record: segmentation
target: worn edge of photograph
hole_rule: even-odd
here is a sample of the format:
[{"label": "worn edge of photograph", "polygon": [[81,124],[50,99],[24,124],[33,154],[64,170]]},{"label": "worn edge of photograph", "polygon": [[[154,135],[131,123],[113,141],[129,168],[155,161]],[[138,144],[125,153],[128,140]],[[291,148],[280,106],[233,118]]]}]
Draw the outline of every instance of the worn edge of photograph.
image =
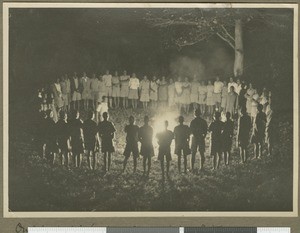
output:
[{"label": "worn edge of photograph", "polygon": [[[217,4],[213,3],[209,4],[182,4],[178,3],[174,4],[168,3],[164,4],[148,3],[147,4],[139,3],[135,4],[131,3],[118,3],[116,4],[110,3],[37,3],[4,3],[3,6],[3,101],[3,179],[3,199],[4,217],[9,218],[45,218],[88,217],[298,217],[298,178],[299,150],[297,140],[299,139],[298,124],[299,119],[298,112],[298,101],[299,97],[298,90],[298,5],[294,4],[223,4]],[[231,7],[236,8],[261,8],[265,7],[270,8],[294,8],[294,25],[293,30],[294,38],[293,45],[294,49],[293,60],[294,63],[293,68],[293,97],[294,101],[293,118],[293,145],[294,157],[293,170],[294,174],[293,179],[293,211],[289,212],[10,212],[8,205],[8,193],[9,189],[8,174],[8,169],[9,121],[8,110],[9,104],[8,95],[9,86],[8,82],[9,72],[9,48],[8,43],[9,27],[8,23],[9,13],[9,8],[94,8],[100,8],[153,8],[169,7],[172,8],[189,8],[194,7],[207,8],[227,8]]]}]

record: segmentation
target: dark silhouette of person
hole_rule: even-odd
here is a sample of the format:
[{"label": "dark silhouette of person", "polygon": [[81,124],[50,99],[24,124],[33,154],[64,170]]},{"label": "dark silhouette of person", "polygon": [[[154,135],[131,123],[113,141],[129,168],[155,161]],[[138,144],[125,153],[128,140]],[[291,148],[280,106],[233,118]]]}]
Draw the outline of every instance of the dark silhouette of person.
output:
[{"label": "dark silhouette of person", "polygon": [[101,139],[101,150],[104,155],[104,171],[110,171],[111,163],[111,154],[115,151],[113,143],[114,133],[115,135],[116,130],[113,123],[109,121],[108,120],[109,117],[107,112],[104,112],[102,116],[103,116],[103,121],[100,122],[98,126],[98,132]]},{"label": "dark silhouette of person", "polygon": [[65,165],[68,169],[69,167],[69,163],[70,143],[70,133],[69,126],[67,122],[67,113],[64,111],[60,111],[59,114],[59,119],[56,124],[56,134],[58,149],[59,149],[60,163],[61,165]]},{"label": "dark silhouette of person", "polygon": [[84,146],[83,127],[83,123],[81,119],[80,120],[80,115],[79,111],[76,111],[76,110],[72,112],[72,117],[68,122],[70,133],[70,141],[71,149],[73,156],[75,167],[81,167],[82,157],[83,152],[84,154]]},{"label": "dark silhouette of person", "polygon": [[238,135],[237,140],[238,138],[238,144],[240,151],[241,163],[243,163],[247,162],[248,156],[247,148],[249,144],[250,135],[251,127],[252,127],[251,118],[247,113],[246,111],[246,107],[243,107],[241,110],[241,115],[238,122]]},{"label": "dark silhouette of person", "polygon": [[222,133],[224,125],[225,124],[221,121],[220,120],[221,115],[220,112],[215,112],[214,119],[212,123],[210,125],[208,129],[209,132],[211,132],[211,155],[213,159],[213,170],[214,170],[220,167],[219,166],[222,154]]},{"label": "dark silhouette of person", "polygon": [[[139,128],[139,134],[138,132],[139,140],[141,143],[141,149],[140,153],[143,157],[143,165],[144,175],[146,174],[149,176],[150,171],[151,167],[151,158],[154,154],[154,150],[152,141],[153,139],[153,130],[151,126],[149,126],[149,118],[150,117],[146,116],[144,118],[144,124],[143,126]],[[148,170],[145,168],[148,167]]]},{"label": "dark silhouette of person", "polygon": [[129,125],[126,125],[124,130],[126,134],[126,146],[123,154],[125,157],[123,163],[123,172],[124,172],[126,168],[127,162],[131,154],[133,155],[133,157],[134,167],[133,172],[136,172],[137,164],[137,159],[139,156],[139,152],[138,145],[139,137],[138,132],[139,134],[139,128],[138,126],[134,124],[135,120],[133,116],[130,116],[129,119]]},{"label": "dark silhouette of person", "polygon": [[159,159],[161,166],[163,180],[164,178],[164,173],[165,175],[164,168],[164,161],[166,158],[166,173],[167,177],[169,177],[169,173],[170,161],[172,160],[171,155],[171,148],[170,148],[173,138],[174,140],[174,135],[172,131],[168,130],[168,121],[165,121],[164,124],[164,131],[161,132],[156,135],[156,137],[158,140],[159,149],[158,150],[158,161]]},{"label": "dark silhouette of person", "polygon": [[56,142],[56,132],[55,128],[56,125],[54,120],[53,119],[53,111],[49,109],[49,110],[46,111],[47,118],[45,120],[45,145],[46,143],[45,150],[46,158],[53,164],[57,151],[58,153],[58,148]]},{"label": "dark silhouette of person", "polygon": [[186,125],[183,124],[184,120],[184,118],[185,117],[181,116],[179,118],[179,125],[174,128],[175,148],[175,153],[178,157],[178,171],[181,172],[181,158],[183,154],[184,162],[184,173],[187,173],[187,157],[191,152],[189,147],[190,133],[190,128]]},{"label": "dark silhouette of person", "polygon": [[204,165],[205,159],[205,138],[207,134],[207,132],[208,126],[206,121],[202,118],[201,117],[201,113],[200,109],[196,109],[195,112],[195,118],[191,121],[190,126],[190,128],[192,136],[192,142],[191,146],[192,156],[191,163],[193,172],[194,170],[195,159],[197,151],[199,151],[200,155],[200,170],[202,170]]},{"label": "dark silhouette of person", "polygon": [[265,138],[265,132],[267,119],[266,121],[266,114],[262,111],[263,109],[263,105],[259,104],[258,103],[257,109],[258,111],[254,120],[253,129],[251,139],[251,143],[255,144],[254,145],[254,154],[255,158],[261,158],[262,152],[262,146],[264,142]]},{"label": "dark silhouette of person", "polygon": [[47,115],[46,111],[42,111],[39,116],[37,125],[35,128],[35,140],[37,144],[37,148],[40,154],[41,151],[41,158],[46,158],[46,141],[47,119]]},{"label": "dark silhouette of person", "polygon": [[87,153],[87,158],[88,166],[91,170],[95,170],[96,160],[96,152],[98,151],[99,145],[99,138],[98,134],[97,123],[94,121],[95,115],[93,111],[89,111],[88,114],[88,118],[83,124],[83,132],[85,145],[85,149]]},{"label": "dark silhouette of person", "polygon": [[222,140],[222,149],[224,156],[224,161],[225,165],[229,165],[229,164],[231,153],[232,142],[234,130],[234,123],[231,119],[231,115],[230,112],[227,112],[226,115],[226,120],[223,125]]}]

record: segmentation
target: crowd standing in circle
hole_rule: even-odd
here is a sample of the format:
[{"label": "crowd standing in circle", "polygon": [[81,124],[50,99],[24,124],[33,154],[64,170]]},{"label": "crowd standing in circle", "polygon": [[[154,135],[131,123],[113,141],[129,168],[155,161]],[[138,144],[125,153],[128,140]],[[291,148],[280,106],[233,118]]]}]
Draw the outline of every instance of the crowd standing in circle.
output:
[{"label": "crowd standing in circle", "polygon": [[[196,171],[195,167],[196,153],[200,152],[200,163],[199,170],[203,169],[205,161],[205,138],[209,132],[211,136],[211,146],[212,168],[217,169],[223,159],[225,165],[229,165],[234,132],[234,121],[238,121],[237,142],[240,151],[241,163],[248,162],[248,143],[254,143],[254,158],[260,159],[262,155],[262,146],[266,144],[268,154],[272,154],[274,132],[273,113],[271,106],[271,92],[264,88],[260,91],[256,89],[253,83],[246,83],[238,78],[235,82],[233,78],[222,82],[218,76],[214,80],[200,81],[196,75],[191,79],[179,77],[175,79],[163,77],[159,79],[155,76],[149,79],[146,75],[141,80],[133,73],[130,77],[125,70],[120,77],[117,71],[112,76],[108,70],[105,74],[98,77],[93,73],[90,79],[85,72],[80,79],[75,71],[72,79],[66,74],[49,86],[38,90],[39,108],[42,116],[39,138],[43,157],[48,158],[53,165],[59,156],[60,164],[64,164],[69,167],[69,157],[73,158],[75,167],[81,167],[82,156],[86,153],[89,168],[95,170],[96,154],[100,149],[104,158],[103,165],[105,172],[110,170],[112,153],[114,152],[114,145],[113,141],[116,130],[113,123],[109,121],[109,109],[130,108],[137,109],[140,101],[145,112],[144,123],[143,127],[138,127],[133,116],[129,116],[129,123],[124,130],[126,134],[126,146],[124,152],[123,172],[125,171],[128,159],[133,156],[134,167],[132,171],[136,171],[138,157],[142,154],[144,174],[149,175],[151,168],[151,159],[154,155],[153,138],[156,138],[159,146],[158,151],[158,159],[161,163],[162,174],[165,174],[164,162],[166,161],[166,172],[168,176],[171,160],[171,144],[174,138],[175,144],[175,153],[178,157],[178,170],[181,171],[181,161],[183,157],[184,172],[187,172],[188,156],[191,155],[191,171]],[[173,131],[168,129],[169,121],[164,122],[164,130],[155,136],[146,113],[149,107],[155,109],[159,106],[171,110],[178,109],[180,113],[178,124]],[[189,126],[184,124],[184,117],[181,113],[188,114],[190,110],[192,106],[195,116]],[[88,118],[84,123],[80,118],[80,110],[88,111]],[[205,117],[213,120],[208,126]],[[139,142],[142,146],[139,151]]]}]

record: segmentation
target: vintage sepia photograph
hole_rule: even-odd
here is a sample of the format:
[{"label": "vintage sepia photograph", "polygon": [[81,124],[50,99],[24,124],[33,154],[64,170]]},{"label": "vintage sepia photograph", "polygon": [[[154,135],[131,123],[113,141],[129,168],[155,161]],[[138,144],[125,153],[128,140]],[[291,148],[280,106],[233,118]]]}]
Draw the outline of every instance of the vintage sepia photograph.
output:
[{"label": "vintage sepia photograph", "polygon": [[205,216],[216,214],[220,216],[297,216],[298,208],[298,4],[139,4],[5,3],[4,8],[4,102],[4,178],[4,213],[7,217],[30,216],[70,216],[77,213],[81,216],[128,216]]}]

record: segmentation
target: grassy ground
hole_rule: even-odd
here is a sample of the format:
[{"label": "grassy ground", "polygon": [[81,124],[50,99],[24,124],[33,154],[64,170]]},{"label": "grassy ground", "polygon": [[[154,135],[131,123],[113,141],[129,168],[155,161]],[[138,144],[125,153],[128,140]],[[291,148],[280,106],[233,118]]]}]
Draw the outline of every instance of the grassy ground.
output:
[{"label": "grassy ground", "polygon": [[[10,152],[9,157],[10,165],[9,187],[10,209],[14,211],[287,211],[292,209],[292,184],[293,176],[292,167],[293,163],[292,154],[292,130],[291,119],[283,115],[278,120],[278,142],[276,148],[276,158],[264,156],[261,160],[252,160],[244,165],[240,164],[237,149],[234,144],[231,164],[228,168],[222,164],[220,169],[216,171],[211,170],[212,165],[209,155],[209,142],[207,146],[205,170],[198,175],[190,174],[179,174],[177,170],[177,158],[173,156],[170,172],[170,179],[163,181],[161,177],[160,165],[155,156],[152,161],[152,170],[148,178],[142,176],[142,160],[138,160],[138,170],[136,174],[132,173],[133,162],[129,161],[126,174],[121,174],[123,157],[122,155],[125,143],[125,136],[123,132],[128,116],[132,114],[136,117],[138,126],[142,124],[143,114],[142,109],[136,112],[116,110],[111,112],[111,119],[115,124],[117,131],[115,140],[116,152],[113,157],[111,173],[105,175],[100,169],[102,162],[102,155],[98,155],[98,165],[96,171],[88,171],[85,157],[82,169],[67,170],[59,166],[51,166],[39,157],[32,144],[30,123],[20,119],[19,113],[15,110],[10,113],[14,124],[11,128],[10,139]],[[155,122],[161,117],[163,111],[156,111],[160,113],[149,113],[153,120],[151,124],[158,128]],[[192,118],[191,115],[186,117],[188,124]],[[252,157],[252,147],[248,147]],[[198,156],[196,163],[199,167]],[[15,130],[20,128],[25,130]]]}]

